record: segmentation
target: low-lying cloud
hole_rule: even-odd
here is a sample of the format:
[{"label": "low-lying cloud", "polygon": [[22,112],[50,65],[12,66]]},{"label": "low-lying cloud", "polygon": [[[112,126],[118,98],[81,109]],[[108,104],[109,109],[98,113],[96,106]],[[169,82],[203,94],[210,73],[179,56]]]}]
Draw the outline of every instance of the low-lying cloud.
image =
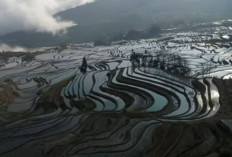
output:
[{"label": "low-lying cloud", "polygon": [[0,53],[3,52],[33,52],[42,51],[46,49],[45,47],[43,48],[27,48],[19,46],[11,46],[7,44],[1,43],[0,44]]},{"label": "low-lying cloud", "polygon": [[62,20],[56,17],[56,19],[53,15],[61,11],[91,2],[96,0],[0,0],[0,34],[5,34],[11,32],[23,30],[31,30],[39,32],[46,32],[54,34],[64,31],[68,28],[77,24],[73,23],[75,22]]},{"label": "low-lying cloud", "polygon": [[10,46],[6,44],[0,44],[0,52],[26,52],[27,50],[25,48],[17,46]]}]

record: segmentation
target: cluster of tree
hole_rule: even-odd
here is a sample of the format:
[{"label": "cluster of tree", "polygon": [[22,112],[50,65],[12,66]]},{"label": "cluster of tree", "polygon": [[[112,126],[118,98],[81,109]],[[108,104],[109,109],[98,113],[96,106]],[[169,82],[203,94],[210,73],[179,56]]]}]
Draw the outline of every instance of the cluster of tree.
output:
[{"label": "cluster of tree", "polygon": [[[190,69],[188,66],[188,61],[183,58],[177,54],[175,54],[165,53],[165,51],[161,51],[154,56],[146,54],[136,54],[134,52],[131,56],[132,65],[136,65],[150,67],[157,68],[163,70],[165,70],[176,75],[188,76],[189,72],[190,74]],[[133,62],[137,62],[137,64],[133,64]]]},{"label": "cluster of tree", "polygon": [[27,54],[22,57],[22,61],[30,61],[34,59],[35,57],[35,55],[31,53],[29,53]]},{"label": "cluster of tree", "polygon": [[114,41],[125,40],[131,40],[146,39],[154,37],[160,34],[161,33],[161,29],[160,27],[156,25],[152,25],[152,26],[145,30],[131,30],[127,32],[123,33],[119,33],[116,35],[112,37],[107,37],[100,39],[94,41],[94,45],[96,46],[103,45],[110,45],[110,43]]},{"label": "cluster of tree", "polygon": [[24,55],[26,53],[22,52],[2,52],[0,56],[0,59],[4,60],[4,62],[7,62],[9,58],[14,57],[20,57]]},{"label": "cluster of tree", "polygon": [[1,52],[0,59],[1,59],[5,61],[6,62],[7,62],[9,58],[14,57],[22,57],[22,60],[25,61],[30,61],[34,59],[36,55],[43,53],[44,52],[36,52],[32,53],[26,52],[3,52],[2,54]]},{"label": "cluster of tree", "polygon": [[126,33],[126,35],[124,37],[125,40],[131,40],[144,39],[151,38],[156,36],[161,33],[161,29],[160,27],[156,25],[152,25],[150,28],[144,31],[132,30]]},{"label": "cluster of tree", "polygon": [[94,42],[94,46],[101,46],[102,45],[107,46],[111,44],[112,43],[108,40],[104,39],[99,39],[95,41]]}]

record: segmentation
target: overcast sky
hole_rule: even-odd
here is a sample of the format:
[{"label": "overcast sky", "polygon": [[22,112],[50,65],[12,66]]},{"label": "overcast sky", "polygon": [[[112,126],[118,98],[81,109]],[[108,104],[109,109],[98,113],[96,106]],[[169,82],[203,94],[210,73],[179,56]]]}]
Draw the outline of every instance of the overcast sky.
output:
[{"label": "overcast sky", "polygon": [[60,31],[64,31],[68,28],[72,26],[77,25],[71,21],[65,21],[58,19],[54,19],[53,15],[63,10],[71,8],[88,3],[88,2],[92,2],[95,0],[0,0],[0,34],[4,34],[15,31],[24,30],[32,30],[40,32],[48,32],[54,34]]}]

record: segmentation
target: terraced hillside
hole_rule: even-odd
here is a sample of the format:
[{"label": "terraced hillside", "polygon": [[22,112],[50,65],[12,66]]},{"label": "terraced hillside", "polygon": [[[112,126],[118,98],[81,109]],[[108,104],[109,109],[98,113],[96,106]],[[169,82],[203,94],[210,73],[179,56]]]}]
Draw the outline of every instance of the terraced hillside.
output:
[{"label": "terraced hillside", "polygon": [[[232,61],[231,36],[226,36],[222,33],[209,34],[195,33],[168,33],[159,38],[145,40],[116,42],[109,46],[101,46],[95,47],[91,44],[84,44],[80,45],[70,44],[67,49],[60,52],[53,52],[37,55],[33,61],[22,61],[20,57],[15,60],[0,67],[0,97],[4,98],[7,89],[16,94],[11,94],[10,101],[4,101],[0,106],[0,156],[16,156],[20,153],[24,156],[61,156],[95,157],[108,156],[131,156],[135,157],[148,156],[210,156],[231,155],[232,146],[230,129],[232,125],[229,114],[231,110],[230,97],[231,92],[230,81],[225,79],[231,78]],[[82,73],[79,68],[84,56],[87,60],[88,66],[86,73]],[[132,48],[138,57],[135,64],[130,58]]]}]

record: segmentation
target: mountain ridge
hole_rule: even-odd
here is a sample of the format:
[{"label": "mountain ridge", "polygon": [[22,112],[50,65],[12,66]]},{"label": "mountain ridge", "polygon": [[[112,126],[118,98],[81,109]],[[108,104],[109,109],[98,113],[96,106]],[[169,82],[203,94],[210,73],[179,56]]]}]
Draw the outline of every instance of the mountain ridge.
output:
[{"label": "mountain ridge", "polygon": [[157,24],[164,28],[166,27],[190,24],[194,22],[202,22],[225,19],[226,18],[230,18],[232,12],[229,6],[232,6],[232,2],[228,0],[221,0],[220,2],[216,0],[174,0],[173,1],[167,0],[147,0],[143,1],[139,0],[98,0],[94,3],[91,3],[61,12],[53,16],[56,16],[66,20],[71,20],[79,24],[78,25],[69,29],[66,34],[62,34],[54,36],[50,34],[35,32],[31,31],[27,32],[13,32],[0,37],[0,42],[8,44],[29,47],[51,46],[73,42],[75,43],[92,42],[98,39],[109,38],[120,33],[124,33],[130,30],[142,30],[147,28],[153,24]]}]

